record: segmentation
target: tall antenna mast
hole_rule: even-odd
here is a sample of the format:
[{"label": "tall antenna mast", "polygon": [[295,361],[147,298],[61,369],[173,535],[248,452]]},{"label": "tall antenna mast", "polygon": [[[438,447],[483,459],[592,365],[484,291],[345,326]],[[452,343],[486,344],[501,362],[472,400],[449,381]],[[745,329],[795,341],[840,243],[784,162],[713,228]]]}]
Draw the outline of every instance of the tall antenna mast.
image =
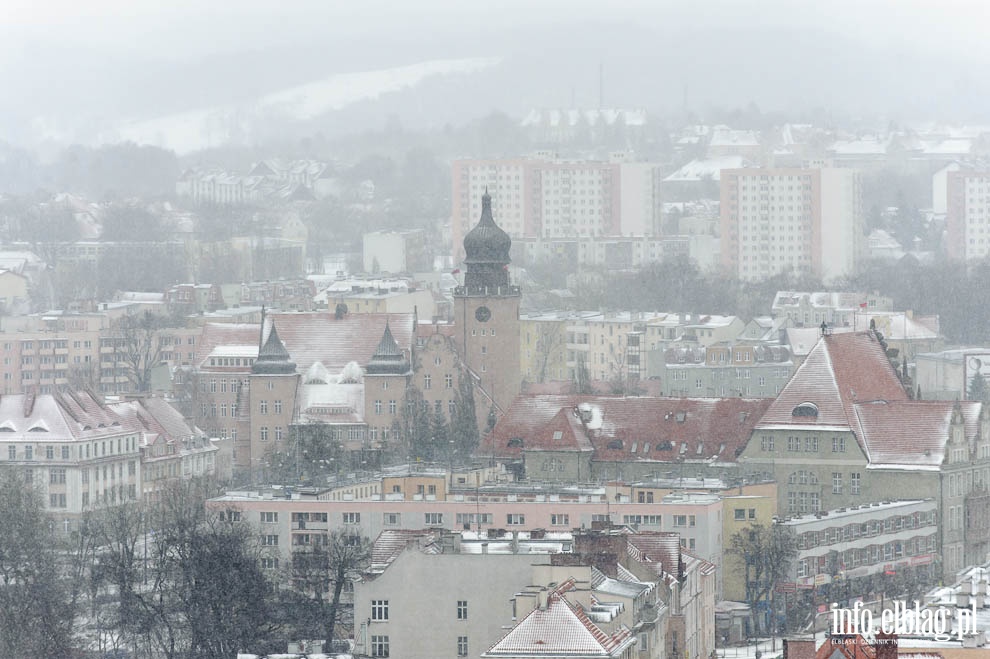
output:
[{"label": "tall antenna mast", "polygon": [[599,71],[599,102],[598,106],[599,110],[604,109],[604,64],[600,60]]}]

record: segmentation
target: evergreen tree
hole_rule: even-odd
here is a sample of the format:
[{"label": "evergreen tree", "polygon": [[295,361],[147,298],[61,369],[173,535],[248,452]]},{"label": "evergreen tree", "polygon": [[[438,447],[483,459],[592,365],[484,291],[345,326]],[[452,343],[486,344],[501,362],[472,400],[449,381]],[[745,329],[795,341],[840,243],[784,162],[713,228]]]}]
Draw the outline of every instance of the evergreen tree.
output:
[{"label": "evergreen tree", "polygon": [[475,451],[480,441],[480,437],[474,395],[474,387],[470,374],[462,370],[458,382],[458,390],[455,402],[455,409],[451,419],[451,439],[453,440],[456,457],[462,462],[467,460]]},{"label": "evergreen tree", "polygon": [[990,402],[990,387],[987,383],[985,377],[978,373],[972,377],[967,394],[967,399],[973,401]]}]

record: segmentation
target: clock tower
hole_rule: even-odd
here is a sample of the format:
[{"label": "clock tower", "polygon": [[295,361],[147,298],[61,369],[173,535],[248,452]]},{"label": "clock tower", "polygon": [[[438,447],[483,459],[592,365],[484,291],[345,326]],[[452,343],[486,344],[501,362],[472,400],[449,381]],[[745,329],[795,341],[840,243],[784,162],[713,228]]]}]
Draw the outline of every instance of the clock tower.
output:
[{"label": "clock tower", "polygon": [[521,297],[520,287],[510,285],[508,268],[511,239],[495,222],[491,210],[491,198],[486,189],[482,199],[482,211],[479,223],[464,237],[465,263],[464,285],[456,288],[454,293],[455,335],[462,360],[480,378],[482,387],[504,411],[521,390],[519,309]]}]

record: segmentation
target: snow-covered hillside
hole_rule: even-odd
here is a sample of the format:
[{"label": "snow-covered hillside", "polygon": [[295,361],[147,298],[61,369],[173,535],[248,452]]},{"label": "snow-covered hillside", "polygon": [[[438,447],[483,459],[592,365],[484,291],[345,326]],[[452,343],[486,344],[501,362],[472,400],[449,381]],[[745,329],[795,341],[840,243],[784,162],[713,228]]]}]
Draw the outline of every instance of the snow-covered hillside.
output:
[{"label": "snow-covered hillside", "polygon": [[304,121],[362,100],[374,98],[386,93],[413,87],[432,76],[476,73],[497,65],[500,58],[472,58],[435,60],[400,67],[371,71],[339,74],[314,82],[289,88],[260,97],[253,103],[199,109],[148,120],[125,122],[117,130],[101,135],[102,142],[130,141],[171,149],[181,154],[230,142],[249,141],[257,125],[271,121]]}]

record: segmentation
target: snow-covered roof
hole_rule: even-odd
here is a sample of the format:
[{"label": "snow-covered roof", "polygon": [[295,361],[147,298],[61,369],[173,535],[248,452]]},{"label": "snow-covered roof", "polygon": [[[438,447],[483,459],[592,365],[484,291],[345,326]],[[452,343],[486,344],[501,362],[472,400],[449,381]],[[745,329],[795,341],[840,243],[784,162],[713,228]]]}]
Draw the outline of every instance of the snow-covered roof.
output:
[{"label": "snow-covered roof", "polygon": [[665,182],[687,181],[694,182],[707,179],[716,181],[720,180],[721,169],[737,169],[747,167],[750,162],[741,156],[726,156],[717,158],[693,160],[665,178]]}]

